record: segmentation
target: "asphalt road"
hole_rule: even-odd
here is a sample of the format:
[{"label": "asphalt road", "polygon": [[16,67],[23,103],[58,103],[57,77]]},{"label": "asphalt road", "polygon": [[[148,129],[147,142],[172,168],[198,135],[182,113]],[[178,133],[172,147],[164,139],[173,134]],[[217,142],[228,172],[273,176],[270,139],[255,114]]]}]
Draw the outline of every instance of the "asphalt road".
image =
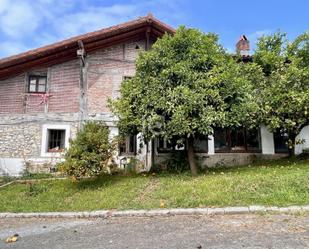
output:
[{"label": "asphalt road", "polygon": [[[202,249],[217,248],[278,248],[282,249],[289,248],[293,249],[304,248],[309,248],[309,214],[295,216],[289,215],[251,215],[226,215],[204,216],[185,216],[138,218],[81,219],[0,219],[0,249],[9,248],[29,248],[33,249],[40,248],[78,248],[82,249],[89,248],[135,248],[198,248]],[[20,236],[17,242],[8,244],[3,241],[7,238],[17,232]]]}]

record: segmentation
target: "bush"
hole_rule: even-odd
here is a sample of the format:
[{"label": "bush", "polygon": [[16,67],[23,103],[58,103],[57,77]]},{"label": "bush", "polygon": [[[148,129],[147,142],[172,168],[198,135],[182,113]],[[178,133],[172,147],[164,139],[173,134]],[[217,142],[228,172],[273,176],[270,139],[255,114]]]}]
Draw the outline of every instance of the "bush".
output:
[{"label": "bush", "polygon": [[87,121],[82,130],[79,131],[75,139],[70,141],[70,147],[65,154],[65,161],[59,165],[59,170],[66,174],[75,178],[85,176],[96,176],[108,171],[108,166],[111,162],[115,148],[115,143],[109,141],[109,130],[105,123],[96,121]]},{"label": "bush", "polygon": [[171,155],[164,163],[165,166],[167,171],[173,173],[180,173],[190,169],[189,163],[187,159],[186,154],[182,151],[176,151],[171,154]]}]

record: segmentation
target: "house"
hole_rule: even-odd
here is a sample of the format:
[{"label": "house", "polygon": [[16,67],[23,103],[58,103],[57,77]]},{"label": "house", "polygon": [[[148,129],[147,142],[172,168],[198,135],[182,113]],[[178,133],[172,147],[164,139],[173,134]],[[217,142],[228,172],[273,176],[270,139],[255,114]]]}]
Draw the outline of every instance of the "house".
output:
[{"label": "house", "polygon": [[[52,170],[56,162],[62,160],[63,151],[69,147],[69,139],[73,138],[85,120],[102,120],[109,126],[111,136],[118,135],[118,130],[116,124],[117,120],[111,113],[107,106],[107,98],[118,98],[121,82],[127,77],[132,77],[135,72],[135,60],[139,52],[150,49],[152,44],[166,33],[173,34],[176,30],[150,15],[132,21],[75,37],[59,42],[0,60],[0,174],[18,175],[26,169],[35,172]],[[272,134],[265,126],[261,126],[259,130],[249,131],[245,129],[229,130],[216,130],[213,136],[197,139],[195,143],[196,151],[204,158],[207,165],[230,164],[243,164],[248,162],[254,157],[275,157],[283,155],[287,152],[284,137],[280,132]],[[130,136],[119,147],[117,162],[121,165],[130,157],[135,157],[140,160],[144,169],[148,170],[153,163],[160,163],[174,146],[159,138],[141,146],[140,136]],[[238,43],[238,47],[246,57],[250,45],[244,35]],[[309,127],[305,127],[301,134],[302,138],[309,142]],[[309,147],[308,143],[303,145],[297,145],[297,153],[301,152],[304,146]],[[179,146],[175,149],[182,150],[186,148]]]}]

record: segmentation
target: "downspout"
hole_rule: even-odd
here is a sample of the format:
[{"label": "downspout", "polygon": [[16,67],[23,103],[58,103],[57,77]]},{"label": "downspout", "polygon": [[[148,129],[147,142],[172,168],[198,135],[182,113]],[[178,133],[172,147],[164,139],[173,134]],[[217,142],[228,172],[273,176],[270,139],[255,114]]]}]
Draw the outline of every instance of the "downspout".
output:
[{"label": "downspout", "polygon": [[85,120],[86,120],[87,114],[86,94],[86,71],[87,71],[85,58],[86,54],[83,42],[80,39],[78,42],[78,46],[77,55],[79,59],[80,70],[79,89],[80,87],[79,106],[79,128],[82,128]]}]

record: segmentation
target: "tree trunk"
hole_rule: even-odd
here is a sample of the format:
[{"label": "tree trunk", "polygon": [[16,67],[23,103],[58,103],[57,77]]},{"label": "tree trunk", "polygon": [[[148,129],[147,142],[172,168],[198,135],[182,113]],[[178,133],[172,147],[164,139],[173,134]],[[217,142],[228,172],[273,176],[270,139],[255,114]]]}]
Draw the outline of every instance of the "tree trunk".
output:
[{"label": "tree trunk", "polygon": [[191,171],[191,173],[193,176],[197,176],[197,168],[194,156],[194,138],[190,136],[188,139],[188,159]]},{"label": "tree trunk", "polygon": [[295,156],[295,146],[296,138],[296,134],[292,133],[293,134],[289,134],[289,137],[288,135],[290,141],[288,143],[288,148],[289,156],[291,157]]}]

